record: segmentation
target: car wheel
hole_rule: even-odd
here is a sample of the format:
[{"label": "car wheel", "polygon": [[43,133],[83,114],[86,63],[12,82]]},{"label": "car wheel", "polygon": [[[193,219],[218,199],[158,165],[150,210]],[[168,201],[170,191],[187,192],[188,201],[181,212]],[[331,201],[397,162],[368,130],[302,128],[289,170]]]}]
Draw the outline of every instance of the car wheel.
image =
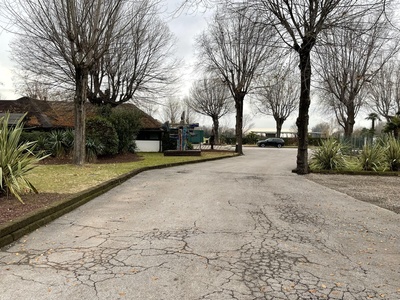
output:
[{"label": "car wheel", "polygon": [[264,144],[259,144],[261,145],[259,146],[264,148],[266,145]]},{"label": "car wheel", "polygon": [[283,146],[280,144],[278,144],[277,147],[280,148]]}]

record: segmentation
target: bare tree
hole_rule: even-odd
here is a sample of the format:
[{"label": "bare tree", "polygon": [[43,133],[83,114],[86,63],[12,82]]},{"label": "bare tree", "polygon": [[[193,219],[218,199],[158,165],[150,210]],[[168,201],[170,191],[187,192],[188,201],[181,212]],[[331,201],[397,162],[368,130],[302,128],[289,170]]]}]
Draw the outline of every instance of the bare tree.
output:
[{"label": "bare tree", "polygon": [[72,90],[66,89],[60,89],[55,87],[50,84],[46,84],[42,79],[32,74],[23,74],[21,73],[17,76],[21,79],[15,84],[16,90],[19,94],[35,99],[45,101],[49,100],[52,101],[70,101],[74,98],[74,94]]},{"label": "bare tree", "polygon": [[164,105],[163,108],[163,118],[164,122],[169,122],[172,124],[178,124],[180,121],[181,116],[183,109],[181,102],[170,97]]},{"label": "bare tree", "polygon": [[328,122],[321,122],[317,124],[312,127],[312,133],[316,133],[320,135],[322,137],[327,137],[331,136],[331,135],[335,129],[335,126],[334,121]]},{"label": "bare tree", "polygon": [[244,114],[243,117],[242,130],[243,134],[247,134],[249,130],[253,127],[254,127],[254,122],[252,122],[254,118],[255,117],[251,114]]},{"label": "bare tree", "polygon": [[393,60],[384,65],[379,71],[372,82],[368,86],[368,98],[369,106],[378,114],[385,118],[387,122],[400,111],[400,62],[397,60]]},{"label": "bare tree", "polygon": [[283,124],[294,111],[298,109],[298,100],[300,93],[300,86],[293,73],[293,62],[290,60],[288,64],[280,63],[278,62],[274,70],[262,77],[261,84],[258,89],[255,104],[258,111],[259,112],[266,115],[272,115],[276,123],[276,136],[280,137]]},{"label": "bare tree", "polygon": [[110,0],[106,1],[98,0],[5,0],[2,9],[14,23],[22,37],[27,43],[23,49],[27,58],[23,61],[19,61],[26,69],[36,74],[40,74],[49,78],[69,77],[74,84],[75,95],[74,99],[75,117],[74,164],[83,165],[85,161],[85,108],[84,104],[87,98],[88,76],[90,71],[109,51],[111,46],[125,32],[121,31],[130,21],[128,17],[121,17],[124,12],[128,11],[129,0]]},{"label": "bare tree", "polygon": [[368,83],[372,81],[374,77],[382,67],[397,51],[397,40],[392,39],[386,19],[382,15],[378,15],[378,17],[366,16],[353,20],[349,25],[352,30],[345,28],[335,28],[322,35],[326,44],[322,47],[317,48],[317,52],[320,60],[318,71],[321,81],[319,87],[321,91],[322,105],[324,105],[329,112],[333,112],[336,117],[339,124],[344,130],[344,134],[345,138],[350,139],[353,132],[356,117],[361,108],[366,104],[367,92],[366,87]]},{"label": "bare tree", "polygon": [[166,86],[172,83],[176,80],[174,73],[177,61],[173,59],[172,52],[174,48],[175,40],[166,23],[159,18],[158,3],[152,0],[135,1],[129,14],[129,27],[117,29],[126,32],[113,45],[103,58],[96,63],[90,72],[90,85],[88,98],[90,102],[98,104],[110,104],[114,106],[132,100],[139,100],[146,101],[150,93],[153,98],[167,95]]},{"label": "bare tree", "polygon": [[153,117],[155,117],[159,111],[160,107],[160,105],[154,101],[142,101],[137,104],[137,107],[144,111],[147,114]]},{"label": "bare tree", "polygon": [[233,112],[234,107],[232,99],[228,89],[219,79],[211,78],[207,78],[194,82],[190,90],[190,96],[187,98],[186,103],[192,110],[200,114],[208,116],[212,119],[215,138],[215,142],[219,144],[219,119],[224,116],[232,112]]},{"label": "bare tree", "polygon": [[192,108],[187,104],[188,102],[189,97],[187,96],[185,96],[182,101],[185,107],[185,123],[187,124],[191,124],[193,122],[192,117],[193,116],[192,112]]},{"label": "bare tree", "polygon": [[273,59],[273,48],[269,46],[274,37],[272,28],[261,24],[260,16],[256,11],[252,11],[243,6],[237,11],[228,10],[225,6],[221,8],[227,12],[218,11],[215,15],[213,22],[209,26],[208,30],[201,35],[197,40],[197,44],[200,52],[200,58],[207,71],[218,75],[227,86],[235,102],[236,116],[235,132],[237,145],[236,152],[242,154],[243,105],[245,96],[249,93],[251,87],[254,79],[261,75],[266,69],[267,63]]},{"label": "bare tree", "polygon": [[311,77],[311,53],[318,40],[321,33],[330,28],[343,25],[350,19],[359,17],[361,15],[374,10],[379,10],[383,11],[385,5],[388,1],[384,0],[372,1],[374,2],[351,0],[311,0],[307,1],[301,0],[259,0],[248,2],[258,11],[265,12],[265,20],[269,20],[272,13],[276,30],[288,47],[295,50],[298,54],[299,58],[300,76],[301,87],[298,118],[296,122],[298,129],[298,142],[297,165],[294,171],[299,174],[306,174],[309,172],[308,165],[308,132],[310,99]]},{"label": "bare tree", "polygon": [[24,84],[19,84],[17,89],[21,94],[31,98],[45,101],[49,99],[49,88],[38,81],[32,81],[28,82],[24,82]]}]

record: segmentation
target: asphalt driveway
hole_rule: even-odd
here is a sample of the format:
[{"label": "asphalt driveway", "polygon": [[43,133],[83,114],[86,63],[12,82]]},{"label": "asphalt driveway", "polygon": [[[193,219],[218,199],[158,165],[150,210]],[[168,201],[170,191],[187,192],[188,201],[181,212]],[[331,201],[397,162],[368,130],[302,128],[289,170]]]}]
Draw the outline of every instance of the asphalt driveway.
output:
[{"label": "asphalt driveway", "polygon": [[353,198],[317,184],[290,172],[295,165],[296,149],[246,148],[244,156],[141,173],[123,184],[72,212],[0,250],[0,299],[147,299],[241,299],[400,299],[400,215]]}]

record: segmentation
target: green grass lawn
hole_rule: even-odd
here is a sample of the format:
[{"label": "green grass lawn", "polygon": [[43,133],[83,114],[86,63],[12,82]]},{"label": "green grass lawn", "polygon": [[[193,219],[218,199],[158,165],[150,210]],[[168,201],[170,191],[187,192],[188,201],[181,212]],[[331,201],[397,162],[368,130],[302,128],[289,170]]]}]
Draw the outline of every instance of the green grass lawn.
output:
[{"label": "green grass lawn", "polygon": [[222,157],[230,157],[234,155],[232,152],[202,152],[201,156],[164,156],[163,153],[139,153],[140,160],[126,163],[90,164],[86,164],[83,166],[78,166],[70,164],[58,165],[38,165],[27,177],[40,193],[52,193],[71,194],[79,192],[131,171],[147,167],[166,165],[175,163],[196,161]]}]

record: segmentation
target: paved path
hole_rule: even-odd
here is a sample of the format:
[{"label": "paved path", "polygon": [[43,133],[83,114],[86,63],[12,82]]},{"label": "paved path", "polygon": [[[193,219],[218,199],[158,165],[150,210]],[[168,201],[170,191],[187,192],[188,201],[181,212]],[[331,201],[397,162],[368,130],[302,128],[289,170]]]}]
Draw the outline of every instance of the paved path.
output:
[{"label": "paved path", "polygon": [[296,150],[292,149],[245,149],[245,156],[142,173],[109,192],[0,251],[0,299],[146,299],[184,300],[217,299],[346,299],[400,299],[400,216],[321,186],[290,172],[295,163]]}]

